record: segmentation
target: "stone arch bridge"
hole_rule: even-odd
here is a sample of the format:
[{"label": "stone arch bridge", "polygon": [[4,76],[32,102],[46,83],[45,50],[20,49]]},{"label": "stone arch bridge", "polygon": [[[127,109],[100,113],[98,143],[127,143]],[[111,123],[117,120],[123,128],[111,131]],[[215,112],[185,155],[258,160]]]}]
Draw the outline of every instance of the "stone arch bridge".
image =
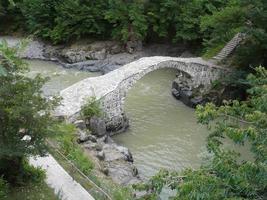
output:
[{"label": "stone arch bridge", "polygon": [[74,117],[79,113],[81,107],[89,97],[95,97],[102,102],[101,103],[104,113],[104,117],[108,131],[118,131],[127,125],[127,119],[124,112],[124,101],[128,91],[134,84],[138,80],[148,73],[161,68],[174,68],[187,75],[193,83],[195,87],[201,86],[203,88],[208,88],[213,80],[217,79],[222,75],[225,70],[224,68],[217,66],[200,58],[180,58],[156,56],[154,57],[145,57],[131,63],[127,64],[120,68],[102,76],[87,78],[63,90],[60,94],[63,98],[60,106],[56,109],[55,114],[58,116],[63,116],[70,119]]}]

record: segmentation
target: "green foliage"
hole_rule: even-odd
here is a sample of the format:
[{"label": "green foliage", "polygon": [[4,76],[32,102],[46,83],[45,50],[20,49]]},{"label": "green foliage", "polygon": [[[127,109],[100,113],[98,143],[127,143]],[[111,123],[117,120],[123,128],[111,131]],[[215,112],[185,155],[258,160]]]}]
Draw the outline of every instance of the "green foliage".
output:
[{"label": "green foliage", "polygon": [[[236,100],[229,102],[225,102],[225,105],[218,107],[210,103],[205,106],[198,106],[196,112],[200,123],[208,125],[212,132],[207,139],[207,147],[209,151],[213,156],[207,163],[197,170],[188,169],[181,172],[170,172],[165,170],[152,177],[147,184],[135,186],[140,189],[145,189],[153,192],[148,199],[156,199],[155,194],[160,193],[163,187],[167,185],[171,188],[176,190],[177,193],[174,199],[231,199],[265,199],[267,194],[267,137],[267,70],[262,67],[257,67],[255,75],[251,74],[246,78],[251,87],[248,91],[250,97],[245,101],[240,102]],[[225,149],[222,144],[225,137],[239,145],[250,144],[250,149],[254,156],[254,160],[245,160],[236,152]]]},{"label": "green foliage", "polygon": [[26,26],[30,33],[33,33],[43,38],[48,39],[50,38],[50,33],[56,25],[55,20],[55,19],[58,14],[56,10],[56,6],[63,0],[56,0],[52,1],[48,0],[22,0],[24,1],[20,4],[20,8],[22,13],[26,20]]},{"label": "green foliage", "polygon": [[212,51],[215,49],[219,49],[222,45],[227,43],[237,32],[242,32],[246,33],[246,40],[240,46],[237,51],[234,55],[232,64],[245,68],[245,70],[249,70],[251,66],[256,67],[260,65],[266,66],[267,63],[266,54],[265,54],[267,46],[267,27],[266,23],[267,15],[267,2],[264,0],[259,0],[255,1],[249,0],[245,1],[239,0],[229,0],[223,8],[215,10],[210,14],[205,15],[201,19],[201,30],[204,35],[204,44],[206,51],[205,56],[213,55]]},{"label": "green foliage", "polygon": [[59,143],[60,147],[60,151],[70,160],[85,174],[88,176],[94,167],[94,166],[93,162],[85,155],[81,147],[77,144],[76,140],[76,128],[71,124],[67,124],[61,123],[63,124],[56,124],[53,129],[56,135],[57,142]]},{"label": "green foliage", "polygon": [[91,117],[95,116],[100,117],[102,114],[102,110],[100,105],[100,101],[98,99],[97,101],[95,97],[93,97],[89,99],[88,100],[82,107],[81,110],[81,117],[85,119],[90,120]]},{"label": "green foliage", "polygon": [[7,197],[8,189],[8,185],[6,181],[0,177],[0,199],[5,199]]},{"label": "green foliage", "polygon": [[73,38],[79,38],[86,35],[108,35],[108,25],[104,17],[104,11],[106,10],[107,4],[104,0],[91,1],[75,0],[65,0],[60,4],[56,8],[57,17],[55,19],[56,24],[50,34],[51,39],[55,42],[65,41],[69,40]]},{"label": "green foliage", "polygon": [[125,42],[129,40],[142,40],[145,38],[147,29],[147,24],[146,17],[144,14],[144,5],[142,1],[136,1],[114,0],[109,0],[108,3],[109,7],[105,14],[105,19],[106,19],[113,25],[112,34],[113,37],[121,40]]},{"label": "green foliage", "polygon": [[228,42],[235,34],[241,31],[241,28],[244,24],[246,19],[245,18],[245,13],[247,12],[247,8],[245,7],[241,7],[241,2],[239,1],[233,0],[235,1],[229,1],[229,2],[223,9],[219,10],[216,10],[218,9],[213,10],[212,15],[206,15],[201,18],[201,31],[205,34],[205,38],[204,45],[209,48],[214,49],[214,48],[223,47],[222,44],[224,44]]},{"label": "green foliage", "polygon": [[16,57],[18,49],[17,47],[11,48],[7,47],[6,42],[0,43],[0,66],[1,70],[0,79],[0,148],[0,173],[4,178],[13,183],[17,181],[17,177],[23,172],[22,164],[25,157],[32,155],[42,155],[46,153],[47,148],[45,143],[45,139],[51,132],[49,128],[53,123],[53,120],[50,115],[51,110],[58,104],[58,98],[50,100],[43,97],[41,89],[46,80],[38,75],[34,80],[24,76],[23,73],[27,70],[27,66],[24,61]]},{"label": "green foliage", "polygon": [[122,187],[121,188],[117,188],[113,193],[112,195],[112,199],[117,200],[132,200],[134,199],[130,190],[128,189],[130,188]]}]

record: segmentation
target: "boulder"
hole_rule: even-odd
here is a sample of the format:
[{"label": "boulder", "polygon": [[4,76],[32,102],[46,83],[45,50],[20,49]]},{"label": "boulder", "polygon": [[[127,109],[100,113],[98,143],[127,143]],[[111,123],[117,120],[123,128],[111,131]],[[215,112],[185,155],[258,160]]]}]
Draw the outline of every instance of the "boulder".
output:
[{"label": "boulder", "polygon": [[116,149],[125,156],[125,160],[131,162],[133,162],[133,158],[131,153],[128,148],[122,146],[118,146],[117,144]]},{"label": "boulder", "polygon": [[78,143],[81,143],[89,141],[89,140],[93,142],[94,143],[98,142],[97,141],[96,137],[92,135],[90,134],[92,133],[88,133],[85,131],[78,129],[78,136],[79,136],[77,140]]},{"label": "boulder", "polygon": [[117,183],[121,185],[128,185],[140,183],[140,180],[134,171],[135,171],[135,168],[131,163],[119,160],[112,162],[108,162],[106,167],[108,168],[109,173],[108,173],[109,175],[115,183]]},{"label": "boulder", "polygon": [[99,160],[103,161],[105,159],[105,155],[104,151],[101,151],[96,154],[98,155],[96,155]]},{"label": "boulder", "polygon": [[106,130],[106,124],[104,120],[104,119],[97,117],[92,117],[90,120],[90,128],[92,132],[92,134],[97,135],[95,136],[100,137],[106,135],[107,131]]},{"label": "boulder", "polygon": [[85,120],[78,120],[73,123],[74,124],[76,128],[78,128],[82,130],[85,130],[86,129],[86,125],[84,121]]}]

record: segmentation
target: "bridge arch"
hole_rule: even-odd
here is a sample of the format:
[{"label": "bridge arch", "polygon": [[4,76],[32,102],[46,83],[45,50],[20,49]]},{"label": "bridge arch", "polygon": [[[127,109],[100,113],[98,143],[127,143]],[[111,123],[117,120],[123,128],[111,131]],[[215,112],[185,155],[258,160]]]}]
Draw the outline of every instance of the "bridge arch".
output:
[{"label": "bridge arch", "polygon": [[174,68],[190,76],[191,80],[195,87],[202,86],[208,88],[213,80],[217,80],[224,70],[224,69],[205,61],[200,58],[179,58],[156,56],[154,57],[145,57],[126,65],[103,76],[85,79],[63,90],[60,94],[63,98],[62,103],[63,104],[56,109],[56,115],[61,115],[68,117],[72,117],[78,114],[81,107],[89,97],[94,96],[101,101],[102,108],[105,114],[105,119],[108,131],[119,131],[128,125],[128,121],[124,111],[124,101],[128,91],[137,81],[150,72],[163,68]]}]

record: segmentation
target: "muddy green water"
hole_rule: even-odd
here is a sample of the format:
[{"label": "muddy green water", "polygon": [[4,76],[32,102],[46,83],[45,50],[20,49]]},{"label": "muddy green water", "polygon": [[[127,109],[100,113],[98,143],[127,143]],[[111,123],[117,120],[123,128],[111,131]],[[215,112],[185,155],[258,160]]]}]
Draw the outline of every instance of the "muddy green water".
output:
[{"label": "muddy green water", "polygon": [[176,71],[171,69],[162,69],[150,73],[137,82],[127,95],[125,106],[126,113],[130,120],[130,127],[128,131],[113,137],[116,142],[129,148],[133,154],[134,162],[142,176],[148,177],[155,174],[160,168],[164,168],[180,170],[186,167],[190,167],[197,168],[200,164],[203,157],[206,153],[205,143],[205,139],[208,133],[205,127],[198,125],[195,117],[194,110],[186,106],[181,102],[176,100],[172,95],[170,90],[172,82],[175,77]]},{"label": "muddy green water", "polygon": [[[206,127],[197,124],[194,110],[186,106],[181,102],[176,100],[171,94],[171,84],[175,77],[176,71],[172,69],[162,69],[150,73],[137,82],[132,89],[128,92],[125,104],[125,109],[130,121],[130,128],[126,132],[113,137],[116,142],[129,148],[133,155],[134,163],[137,167],[141,176],[147,178],[155,174],[159,169],[164,168],[175,170],[181,170],[187,167],[198,168],[202,161],[207,155],[205,144],[206,137],[208,134]],[[57,93],[61,90],[85,78],[100,75],[99,73],[94,73],[84,72],[73,69],[65,69],[56,63],[44,61],[31,60],[26,62],[28,62],[31,70],[28,75],[32,77],[39,73],[50,78],[50,80],[43,88],[45,95],[52,95]],[[247,149],[239,148],[241,152],[248,152]]]},{"label": "muddy green water", "polygon": [[41,75],[45,77],[49,77],[51,79],[43,86],[43,91],[46,96],[49,95],[53,95],[79,81],[89,77],[98,76],[101,74],[99,73],[93,73],[81,71],[79,71],[75,69],[66,69],[61,66],[58,64],[53,62],[36,60],[27,60],[28,63],[30,68],[30,72],[27,74],[31,77],[33,77],[40,73]]}]

